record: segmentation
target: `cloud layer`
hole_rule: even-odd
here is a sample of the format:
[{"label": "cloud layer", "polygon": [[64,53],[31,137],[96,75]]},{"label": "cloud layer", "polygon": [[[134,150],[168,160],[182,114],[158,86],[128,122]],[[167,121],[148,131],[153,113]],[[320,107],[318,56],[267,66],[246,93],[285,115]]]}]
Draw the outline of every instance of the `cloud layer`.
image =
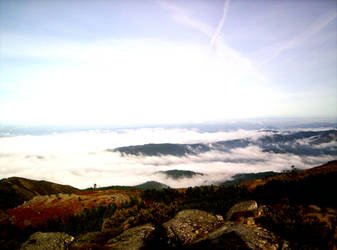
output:
[{"label": "cloud layer", "polygon": [[[122,156],[118,153],[109,152],[105,150],[114,147],[152,143],[194,143],[198,142],[209,143],[217,141],[244,138],[258,139],[273,132],[250,130],[239,130],[227,132],[220,131],[211,133],[203,133],[195,129],[165,129],[161,128],[149,129],[144,128],[115,131],[91,131],[35,136],[16,136],[0,138],[0,174],[2,178],[17,176],[35,179],[42,179],[65,184],[69,184],[81,188],[92,186],[95,182],[98,186],[121,185],[134,185],[153,180],[162,182],[173,187],[184,187],[197,185],[214,184],[227,180],[234,174],[241,173],[272,171],[281,171],[294,165],[298,168],[308,168],[335,159],[331,156],[324,155],[316,156],[300,156],[288,153],[278,154],[271,152],[263,152],[261,148],[255,145],[232,149],[228,152],[211,151],[195,155],[187,155],[182,157],[170,156]],[[205,175],[175,180],[168,177],[158,171],[174,170],[172,169],[187,170],[203,173]],[[320,145],[320,147],[337,145],[336,141]],[[306,140],[299,140],[297,143],[308,144]]]}]

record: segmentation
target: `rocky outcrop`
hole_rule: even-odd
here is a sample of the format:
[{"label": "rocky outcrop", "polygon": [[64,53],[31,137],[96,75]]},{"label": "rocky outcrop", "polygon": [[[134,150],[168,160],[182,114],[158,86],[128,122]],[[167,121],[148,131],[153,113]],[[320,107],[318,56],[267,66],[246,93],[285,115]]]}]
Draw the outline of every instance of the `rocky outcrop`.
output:
[{"label": "rocky outcrop", "polygon": [[150,241],[153,236],[155,229],[155,227],[151,224],[144,224],[146,225],[139,226],[132,228],[128,229],[118,236],[108,241],[106,245],[105,246],[109,248],[122,250],[125,249],[130,249],[134,250],[143,249],[146,245],[146,243]]},{"label": "rocky outcrop", "polygon": [[190,244],[206,235],[211,231],[215,229],[223,224],[223,220],[222,216],[215,216],[204,211],[192,209],[188,210],[184,210],[179,212],[174,218],[163,224],[163,228],[164,228],[166,232],[169,245],[174,246],[182,246]]},{"label": "rocky outcrop", "polygon": [[149,223],[144,225],[129,228],[131,225],[130,221],[134,219],[133,216],[129,216],[127,220],[118,227],[120,230],[112,230],[105,232],[91,232],[80,236],[75,240],[70,236],[63,233],[37,233],[31,236],[27,242],[23,244],[21,249],[69,249],[113,249],[159,249],[163,248],[206,249],[289,249],[289,243],[285,241],[278,236],[259,225],[255,224],[255,218],[261,215],[266,209],[264,206],[258,207],[256,201],[245,201],[234,205],[228,212],[226,218],[230,219],[225,221],[220,215],[213,215],[204,211],[194,209],[190,209],[181,211],[172,219],[162,224],[155,226]]},{"label": "rocky outcrop", "polygon": [[75,238],[65,233],[55,232],[51,232],[45,233],[41,232],[37,232],[32,235],[29,238],[25,243],[23,243],[20,249],[23,250],[43,250],[47,249],[60,250],[67,249],[70,244],[74,239]]},{"label": "rocky outcrop", "polygon": [[170,247],[183,247],[189,249],[281,249],[287,249],[288,243],[283,240],[273,233],[262,227],[255,224],[254,220],[260,213],[256,201],[245,201],[234,205],[228,212],[226,217],[228,220],[224,221],[221,216],[215,216],[203,211],[197,210],[184,210],[178,213],[175,218],[163,224],[163,226],[166,231],[168,242]]},{"label": "rocky outcrop", "polygon": [[263,228],[256,225],[239,224],[235,224],[232,222],[226,222],[223,226],[215,230],[209,234],[204,238],[197,241],[188,248],[193,249],[268,249],[272,250],[281,249],[287,249],[287,242],[282,241],[279,237],[275,235],[271,232]]},{"label": "rocky outcrop", "polygon": [[256,216],[258,211],[258,207],[257,202],[253,200],[248,200],[250,201],[244,201],[236,204],[230,208],[226,215],[226,220],[239,220],[240,217],[254,217]]},{"label": "rocky outcrop", "polygon": [[88,232],[90,233],[83,234],[77,237],[76,238],[72,243],[69,248],[69,249],[73,250],[88,249],[100,249],[100,247],[104,245],[108,239],[109,236],[107,234],[100,232]]},{"label": "rocky outcrop", "polygon": [[323,210],[321,208],[315,205],[309,205],[307,209],[309,213],[319,213]]}]

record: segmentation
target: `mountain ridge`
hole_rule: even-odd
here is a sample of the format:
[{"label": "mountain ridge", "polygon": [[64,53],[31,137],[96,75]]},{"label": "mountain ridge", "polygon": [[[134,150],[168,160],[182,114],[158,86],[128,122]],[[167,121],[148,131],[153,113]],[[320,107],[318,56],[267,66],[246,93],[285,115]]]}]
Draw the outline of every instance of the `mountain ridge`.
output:
[{"label": "mountain ridge", "polygon": [[[119,153],[123,156],[131,155],[138,156],[175,156],[179,157],[191,155],[195,155],[211,151],[228,152],[233,149],[240,148],[244,148],[250,146],[259,146],[263,152],[284,153],[292,153],[298,155],[308,156],[329,155],[333,156],[337,154],[337,130],[326,130],[324,131],[291,131],[277,132],[273,131],[271,135],[264,135],[256,139],[248,138],[211,142],[213,143],[196,143],[192,144],[174,143],[152,143],[140,145],[136,145],[121,147],[105,150],[108,152],[115,152]],[[327,144],[332,142],[336,142],[334,144],[330,145]],[[322,145],[325,147],[318,147]]]},{"label": "mountain ridge", "polygon": [[59,193],[66,193],[66,194],[79,192],[80,190],[69,185],[64,185],[46,181],[42,180],[33,180],[25,178],[19,177],[11,177],[9,178],[5,178],[0,180],[0,209],[6,209],[15,207],[21,204],[25,201],[27,201],[38,195],[47,195]]}]

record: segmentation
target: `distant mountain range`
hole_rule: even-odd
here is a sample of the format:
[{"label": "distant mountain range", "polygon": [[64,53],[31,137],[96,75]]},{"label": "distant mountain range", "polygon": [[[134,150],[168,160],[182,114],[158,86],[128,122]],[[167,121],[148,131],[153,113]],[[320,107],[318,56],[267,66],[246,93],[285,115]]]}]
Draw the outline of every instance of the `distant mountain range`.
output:
[{"label": "distant mountain range", "polygon": [[81,132],[94,130],[97,131],[109,131],[120,132],[125,130],[125,128],[129,129],[148,128],[159,128],[157,127],[168,129],[176,128],[189,129],[193,129],[197,128],[200,132],[209,132],[228,131],[240,129],[248,130],[269,129],[282,129],[305,128],[332,128],[337,129],[337,123],[336,119],[329,121],[317,121],[317,122],[305,120],[298,118],[296,119],[259,119],[247,121],[233,121],[218,123],[205,123],[200,124],[196,123],[175,125],[173,124],[150,125],[138,126],[112,126],[106,125],[98,126],[100,125],[84,126],[42,126],[34,125],[36,126],[18,125],[0,125],[0,137],[3,137],[19,135],[45,135],[59,133]]},{"label": "distant mountain range", "polygon": [[213,151],[228,152],[233,149],[238,148],[243,148],[249,146],[257,146],[261,148],[263,152],[271,152],[280,154],[289,153],[305,156],[332,155],[337,155],[337,130],[315,131],[285,132],[281,132],[274,130],[267,130],[272,134],[259,137],[258,139],[249,138],[212,142],[214,143],[178,144],[167,143],[157,144],[150,144],[129,146],[112,149],[107,149],[108,152],[119,152],[122,156],[131,155],[157,156],[170,155],[179,157],[189,155],[195,155],[206,152]]},{"label": "distant mountain range", "polygon": [[160,190],[158,189],[163,189],[169,187],[168,185],[155,181],[147,181],[147,182],[137,185],[131,186],[127,186],[117,185],[102,187],[94,189],[93,188],[85,189],[88,190],[109,190],[113,189],[118,190],[140,190],[153,189]]},{"label": "distant mountain range", "polygon": [[177,179],[186,178],[190,178],[200,175],[198,176],[203,176],[204,174],[196,172],[185,170],[180,170],[174,169],[176,170],[160,171],[159,171],[155,173],[160,173],[166,175],[166,177],[171,178],[177,180]]}]

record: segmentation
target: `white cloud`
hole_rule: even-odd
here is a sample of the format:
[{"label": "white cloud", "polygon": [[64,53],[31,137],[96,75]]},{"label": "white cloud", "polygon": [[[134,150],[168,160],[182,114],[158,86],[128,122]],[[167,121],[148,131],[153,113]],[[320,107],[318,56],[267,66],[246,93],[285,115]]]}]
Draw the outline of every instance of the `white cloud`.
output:
[{"label": "white cloud", "polygon": [[[237,173],[272,171],[280,171],[293,165],[298,168],[305,168],[312,167],[333,159],[333,156],[303,157],[290,154],[277,154],[266,152],[255,146],[234,149],[229,152],[220,152],[212,151],[201,154],[182,157],[166,156],[155,156],[151,157],[139,156],[132,156],[122,157],[117,153],[107,152],[106,149],[120,146],[150,143],[172,142],[179,143],[208,142],[248,137],[255,138],[267,134],[266,132],[249,131],[243,130],[227,132],[201,133],[197,130],[177,129],[132,129],[118,132],[100,132],[96,131],[36,136],[17,136],[0,138],[0,177],[6,177],[17,176],[35,179],[42,179],[83,188],[91,186],[95,183],[100,186],[119,185],[135,185],[151,180],[162,182],[175,187],[182,187],[218,183],[229,179],[233,175]],[[191,179],[184,179],[174,180],[156,172],[174,169],[189,170],[206,174],[202,176],[197,176]]]},{"label": "white cloud", "polygon": [[[75,123],[82,124],[94,123],[109,124],[125,124],[193,122],[245,117],[258,112],[269,112],[264,104],[268,100],[275,99],[275,94],[273,90],[264,85],[266,81],[263,76],[256,72],[248,60],[235,51],[225,46],[221,47],[216,54],[209,57],[207,46],[175,43],[152,39],[102,41],[96,44],[73,44],[52,42],[47,46],[43,46],[44,41],[34,38],[31,42],[15,44],[9,43],[7,53],[12,56],[17,56],[32,58],[55,60],[52,65],[47,64],[33,70],[17,79],[17,98],[0,105],[1,120],[15,122],[48,123],[53,124]],[[274,110],[270,107],[269,113]]]}]

